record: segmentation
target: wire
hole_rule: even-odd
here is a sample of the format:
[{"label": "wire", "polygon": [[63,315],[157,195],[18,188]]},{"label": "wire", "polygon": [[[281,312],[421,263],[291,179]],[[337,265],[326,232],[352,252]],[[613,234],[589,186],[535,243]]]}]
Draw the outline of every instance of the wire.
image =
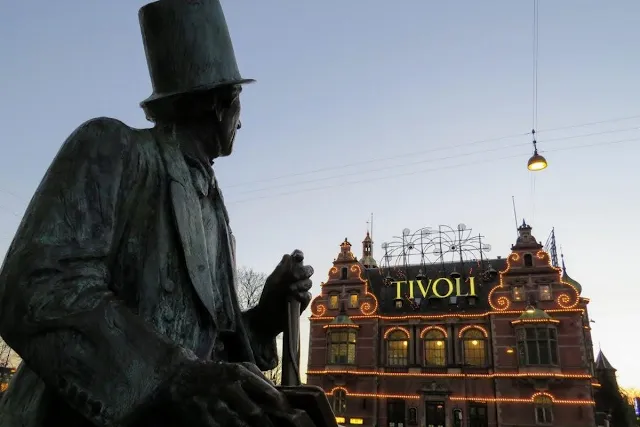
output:
[{"label": "wire", "polygon": [[[499,137],[479,140],[457,144],[438,147],[430,149],[389,156],[375,158],[333,166],[306,171],[282,175],[263,179],[231,184],[225,187],[228,189],[251,185],[258,183],[272,182],[277,180],[295,177],[335,170],[382,161],[386,161],[423,154],[480,144],[522,137],[532,134],[528,132]],[[602,124],[625,121],[640,118],[640,114],[636,115],[585,123],[546,129],[539,131],[536,130],[536,134],[555,132],[562,130],[568,130]],[[554,138],[553,140],[558,140],[558,138]]]},{"label": "wire", "polygon": [[[327,189],[357,184],[366,183],[400,177],[409,176],[437,171],[446,169],[447,170],[472,165],[476,165],[477,161],[448,166],[407,172],[379,177],[375,177],[362,180],[347,182],[341,182],[337,184],[316,187],[268,195],[264,195],[259,197],[243,199],[235,201],[228,201],[226,205],[231,205],[240,204],[263,199],[270,199],[303,193],[307,193]],[[635,142],[640,141],[640,138],[632,138],[613,141],[609,141],[585,145],[580,145],[549,150],[546,150],[545,153],[550,152],[572,150],[625,143],[628,142]],[[491,159],[492,162],[514,158],[523,156],[522,152],[518,154],[494,158]]]},{"label": "wire", "polygon": [[[326,177],[316,178],[291,183],[291,182],[269,186],[265,186],[255,189],[238,192],[234,193],[234,196],[249,194],[263,191],[302,185],[307,184],[334,179],[342,178],[387,170],[393,170],[402,167],[406,167],[436,162],[474,155],[487,153],[529,145],[529,143],[520,143],[511,145],[498,147],[442,157],[420,160],[372,169],[361,171],[355,171]],[[559,141],[613,133],[624,132],[632,130],[640,130],[640,127],[627,128],[605,131],[550,139],[546,141]]]}]

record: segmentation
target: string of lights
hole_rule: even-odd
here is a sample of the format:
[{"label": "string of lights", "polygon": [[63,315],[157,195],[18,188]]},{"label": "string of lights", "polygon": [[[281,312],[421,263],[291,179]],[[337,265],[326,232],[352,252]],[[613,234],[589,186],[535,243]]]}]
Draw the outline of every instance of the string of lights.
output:
[{"label": "string of lights", "polygon": [[[270,199],[303,193],[306,193],[358,184],[367,183],[384,180],[421,174],[443,170],[449,170],[477,164],[478,160],[474,160],[473,162],[469,162],[432,168],[422,169],[382,176],[352,181],[320,186],[316,187],[300,189],[284,192],[272,194],[264,194],[260,196],[237,200],[232,200],[227,202],[228,205],[240,204],[265,199]],[[545,153],[571,150],[575,150],[640,141],[640,137],[625,139],[601,142],[590,144],[584,144],[567,147],[563,147],[549,150],[545,150]],[[493,157],[490,159],[492,163],[503,160],[521,157],[526,154],[520,153],[499,157]],[[370,169],[367,173],[377,172],[386,168],[378,168],[376,169]],[[402,169],[404,165],[396,165],[393,169]],[[263,192],[269,190],[267,188],[259,190]],[[322,181],[324,181],[331,178],[323,178]],[[460,156],[451,156],[452,159]],[[362,175],[362,171],[356,175]],[[419,163],[424,163],[427,161],[423,161]]]},{"label": "string of lights", "polygon": [[335,370],[329,369],[327,370],[308,370],[306,375],[342,375],[365,376],[388,377],[419,378],[466,378],[475,379],[514,378],[547,378],[592,380],[592,376],[588,374],[560,373],[556,372],[532,372],[526,373],[516,372],[484,373],[430,373],[392,372],[388,372],[373,370]]},{"label": "string of lights", "polygon": [[[594,401],[590,399],[573,399],[569,400],[565,399],[559,399],[549,393],[543,392],[536,392],[529,398],[517,398],[495,397],[485,396],[469,397],[449,396],[449,400],[458,401],[480,401],[500,403],[535,403],[537,398],[542,397],[546,397],[550,399],[552,403],[556,404],[577,405],[595,405]],[[396,394],[374,393],[362,393],[350,391],[343,387],[336,387],[325,393],[329,396],[333,395],[338,390],[342,390],[348,396],[364,398],[393,399],[420,399],[423,397],[418,394]]]},{"label": "string of lights", "polygon": [[[308,171],[286,174],[264,179],[235,183],[226,186],[226,188],[234,188],[279,180],[289,178],[348,168],[360,165],[368,165],[372,163],[392,160],[437,152],[450,150],[475,145],[501,141],[511,139],[520,138],[531,134],[531,131],[526,133],[512,134],[494,138],[485,139],[433,148],[394,155],[367,159],[343,164],[336,166],[325,167]],[[564,130],[571,130],[586,127],[594,126],[631,120],[640,118],[640,114],[605,120],[584,123],[558,127],[537,131],[535,134],[556,132]],[[545,142],[582,137],[593,136],[611,132],[612,131],[606,131],[601,133],[594,133],[567,137],[544,139]]]}]

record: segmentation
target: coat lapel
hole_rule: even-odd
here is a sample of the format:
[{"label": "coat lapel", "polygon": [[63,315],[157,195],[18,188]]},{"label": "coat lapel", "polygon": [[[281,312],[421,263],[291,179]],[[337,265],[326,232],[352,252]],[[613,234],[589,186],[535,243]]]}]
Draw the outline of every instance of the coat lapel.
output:
[{"label": "coat lapel", "polygon": [[170,192],[176,224],[180,238],[189,275],[193,285],[200,299],[215,321],[216,317],[215,310],[215,303],[207,250],[204,233],[204,228],[201,210],[192,208],[199,206],[200,200],[192,181],[189,169],[180,150],[177,145],[158,142],[162,153],[167,171],[171,179],[170,186]]}]

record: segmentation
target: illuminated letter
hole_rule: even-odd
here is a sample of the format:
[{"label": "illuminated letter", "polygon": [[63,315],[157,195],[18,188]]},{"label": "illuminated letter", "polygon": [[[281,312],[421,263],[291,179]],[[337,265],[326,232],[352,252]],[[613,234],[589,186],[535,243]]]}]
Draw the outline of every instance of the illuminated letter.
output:
[{"label": "illuminated letter", "polygon": [[473,276],[468,278],[469,282],[469,291],[468,295],[471,296],[478,296],[476,295],[475,284],[475,276],[474,278]]},{"label": "illuminated letter", "polygon": [[[432,279],[429,279],[426,289],[423,287],[422,280],[418,280],[416,281],[420,289],[423,298],[427,298],[428,291],[432,284]],[[411,291],[410,298],[413,298],[413,282],[411,282]]]},{"label": "illuminated letter", "polygon": [[394,281],[396,282],[391,282],[396,285],[397,293],[396,299],[403,299],[402,295],[401,294],[401,285],[404,283],[406,283],[406,281]]},{"label": "illuminated letter", "polygon": [[459,296],[467,296],[470,294],[461,294],[461,278],[458,277],[455,279],[456,283],[456,295]]},{"label": "illuminated letter", "polygon": [[[439,298],[445,298],[449,296],[453,293],[454,287],[453,283],[447,278],[439,278],[434,281],[433,286],[433,295]],[[449,289],[447,293],[444,295],[439,294],[438,290],[437,289],[437,284],[441,281],[446,281],[448,285]]]}]

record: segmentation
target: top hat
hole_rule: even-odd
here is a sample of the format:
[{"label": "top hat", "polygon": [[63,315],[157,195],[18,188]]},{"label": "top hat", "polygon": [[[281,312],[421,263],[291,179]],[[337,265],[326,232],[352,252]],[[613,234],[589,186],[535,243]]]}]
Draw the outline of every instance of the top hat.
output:
[{"label": "top hat", "polygon": [[244,79],[240,76],[231,39],[222,8],[218,0],[159,0],[142,7],[139,12],[139,19],[148,66],[153,88],[153,94],[141,103],[142,107],[151,102],[175,95],[210,90],[221,86],[242,84],[254,82],[250,79]]}]

